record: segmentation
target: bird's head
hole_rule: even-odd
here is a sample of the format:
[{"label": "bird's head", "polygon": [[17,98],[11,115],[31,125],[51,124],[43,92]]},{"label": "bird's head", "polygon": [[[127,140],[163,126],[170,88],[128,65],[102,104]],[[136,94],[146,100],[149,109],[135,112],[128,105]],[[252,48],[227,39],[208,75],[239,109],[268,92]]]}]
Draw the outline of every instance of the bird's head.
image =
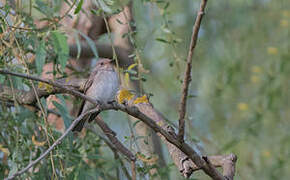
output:
[{"label": "bird's head", "polygon": [[114,70],[114,60],[108,59],[99,59],[97,63],[96,62],[96,66],[95,68],[99,70],[106,70],[111,71],[109,70]]}]

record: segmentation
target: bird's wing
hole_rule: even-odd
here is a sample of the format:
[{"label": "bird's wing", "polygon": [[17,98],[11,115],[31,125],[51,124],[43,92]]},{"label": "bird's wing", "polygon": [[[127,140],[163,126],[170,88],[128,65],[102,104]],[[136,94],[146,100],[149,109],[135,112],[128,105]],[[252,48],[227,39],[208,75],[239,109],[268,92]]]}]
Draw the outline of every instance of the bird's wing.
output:
[{"label": "bird's wing", "polygon": [[86,93],[91,86],[93,82],[95,77],[98,72],[97,70],[93,70],[90,75],[86,82],[85,81],[84,90],[85,95]]},{"label": "bird's wing", "polygon": [[[94,69],[87,80],[84,85],[84,94],[88,95],[87,94],[88,92],[93,83],[95,77],[97,73],[97,71],[98,70]],[[73,128],[72,132],[76,131],[80,132],[82,130],[84,125],[88,118],[90,123],[91,119],[96,117],[96,115],[90,115],[85,117]],[[79,110],[78,115],[79,116],[80,116],[82,112],[83,114],[83,109],[85,108],[86,102],[85,100],[82,100],[81,106]],[[94,117],[91,117],[92,116]]]},{"label": "bird's wing", "polygon": [[[94,78],[96,75],[98,71],[95,69],[91,72],[91,73],[89,77],[86,82],[85,81],[83,92],[84,90],[84,94],[87,94],[87,92],[93,83],[94,79]],[[86,101],[84,100],[82,100],[80,110],[79,108],[78,117],[82,112]]]}]

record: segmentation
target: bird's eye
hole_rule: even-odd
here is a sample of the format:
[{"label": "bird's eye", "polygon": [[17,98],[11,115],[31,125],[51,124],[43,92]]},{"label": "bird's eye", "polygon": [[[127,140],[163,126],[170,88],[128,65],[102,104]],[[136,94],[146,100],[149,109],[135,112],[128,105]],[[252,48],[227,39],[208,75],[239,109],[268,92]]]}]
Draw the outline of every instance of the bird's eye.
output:
[{"label": "bird's eye", "polygon": [[102,66],[105,64],[103,62],[99,64]]}]

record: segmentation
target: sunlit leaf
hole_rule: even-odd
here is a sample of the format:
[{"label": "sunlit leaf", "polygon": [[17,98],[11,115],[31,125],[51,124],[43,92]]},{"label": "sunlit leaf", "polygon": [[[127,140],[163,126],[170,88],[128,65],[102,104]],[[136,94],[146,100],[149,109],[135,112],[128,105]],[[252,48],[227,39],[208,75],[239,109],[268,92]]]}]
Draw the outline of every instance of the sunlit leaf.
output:
[{"label": "sunlit leaf", "polygon": [[149,164],[156,163],[158,159],[158,156],[154,155],[151,157],[146,157],[143,153],[142,155],[139,151],[137,154],[136,152],[136,157],[142,161],[146,163],[151,163]]},{"label": "sunlit leaf", "polygon": [[1,151],[8,156],[10,155],[9,149],[8,148],[4,148],[2,144],[0,144],[0,151]]},{"label": "sunlit leaf", "polygon": [[40,146],[40,147],[45,145],[46,141],[44,141],[40,142],[36,140],[34,135],[32,135],[32,143],[36,146]]}]

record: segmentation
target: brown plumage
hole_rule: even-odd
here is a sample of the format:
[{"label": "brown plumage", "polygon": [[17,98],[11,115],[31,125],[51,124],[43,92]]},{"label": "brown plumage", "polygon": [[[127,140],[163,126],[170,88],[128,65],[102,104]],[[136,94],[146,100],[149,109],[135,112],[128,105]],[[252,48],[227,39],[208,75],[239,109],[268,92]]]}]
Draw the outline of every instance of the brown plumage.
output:
[{"label": "brown plumage", "polygon": [[[86,95],[91,97],[101,103],[108,103],[108,102],[113,100],[119,88],[119,81],[117,72],[114,70],[114,66],[111,59],[100,59],[91,73],[89,77],[84,86],[84,92]],[[98,114],[92,114],[86,117],[85,117],[74,127],[72,131],[81,131],[86,121],[90,122],[95,119]],[[79,115],[95,107],[92,103],[85,101],[84,100],[81,108],[79,112]]]}]

